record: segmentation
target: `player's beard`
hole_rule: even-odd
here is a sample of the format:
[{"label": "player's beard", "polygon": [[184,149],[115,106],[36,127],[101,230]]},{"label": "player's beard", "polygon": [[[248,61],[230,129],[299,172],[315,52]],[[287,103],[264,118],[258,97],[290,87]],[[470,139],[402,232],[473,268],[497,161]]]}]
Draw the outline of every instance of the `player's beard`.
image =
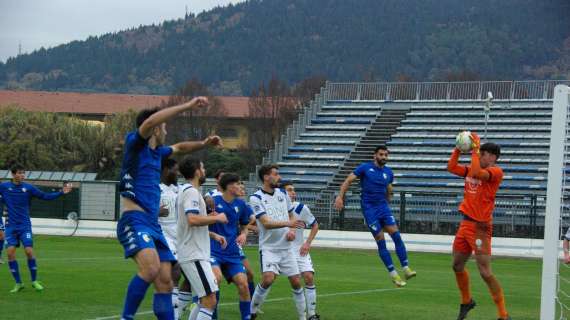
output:
[{"label": "player's beard", "polygon": [[384,159],[378,160],[380,159],[376,159],[376,162],[378,166],[384,166],[387,162],[388,161]]}]

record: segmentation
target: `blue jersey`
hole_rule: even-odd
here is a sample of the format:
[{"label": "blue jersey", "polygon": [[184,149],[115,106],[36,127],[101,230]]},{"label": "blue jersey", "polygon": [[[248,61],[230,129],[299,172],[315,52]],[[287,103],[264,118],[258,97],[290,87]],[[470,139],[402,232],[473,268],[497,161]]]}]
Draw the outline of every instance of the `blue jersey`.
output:
[{"label": "blue jersey", "polygon": [[222,249],[219,243],[216,241],[211,240],[211,250],[213,255],[219,255],[227,257],[240,257],[240,249],[237,244],[236,240],[239,234],[239,226],[248,224],[253,213],[251,209],[244,200],[238,198],[234,199],[231,203],[227,203],[222,196],[214,196],[215,211],[218,213],[224,213],[228,220],[228,224],[216,223],[209,226],[209,230],[225,237],[227,241],[227,245],[226,249]]},{"label": "blue jersey", "polygon": [[170,147],[160,146],[154,149],[150,148],[148,144],[148,140],[141,137],[138,131],[127,133],[125,140],[125,151],[122,165],[119,190],[122,196],[133,201],[149,214],[153,221],[158,221],[158,217],[161,193],[160,189],[161,163],[162,159],[171,155],[174,150]]},{"label": "blue jersey", "polygon": [[361,189],[361,199],[364,204],[384,205],[388,206],[387,193],[387,188],[389,184],[393,183],[393,173],[391,169],[386,166],[379,167],[373,162],[368,162],[362,164],[355,169],[353,173],[360,179]]},{"label": "blue jersey", "polygon": [[27,183],[15,184],[12,182],[6,182],[1,184],[0,185],[0,193],[8,211],[8,217],[6,223],[7,226],[14,227],[31,227],[30,214],[30,206],[32,197],[38,198],[44,200],[53,200],[64,194],[61,192],[47,193],[43,192],[34,186]]}]

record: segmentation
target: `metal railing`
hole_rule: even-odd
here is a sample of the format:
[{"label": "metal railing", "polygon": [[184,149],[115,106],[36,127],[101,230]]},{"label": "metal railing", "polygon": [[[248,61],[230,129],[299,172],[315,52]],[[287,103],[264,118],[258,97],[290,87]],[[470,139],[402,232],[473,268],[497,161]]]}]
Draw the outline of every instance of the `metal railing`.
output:
[{"label": "metal railing", "polygon": [[[396,194],[390,205],[391,210],[403,232],[410,233],[454,235],[463,217],[457,210],[462,200],[461,194],[440,192],[402,192]],[[537,238],[542,238],[544,230],[544,199],[536,195],[522,195],[504,194],[497,196],[493,222],[494,226],[494,235],[501,237]],[[345,209],[339,212],[333,206],[336,194],[332,193],[300,192],[297,195],[299,201],[308,205],[319,222],[322,229],[354,231],[368,231],[362,215],[359,195],[348,195],[345,200]]]},{"label": "metal railing", "polygon": [[482,81],[460,82],[403,82],[337,83],[331,82],[327,83],[325,101],[332,101],[458,101],[477,101],[486,99],[488,92],[492,92],[495,100],[551,100],[553,96],[553,88],[560,83],[570,85],[570,80],[530,80],[528,81]]}]

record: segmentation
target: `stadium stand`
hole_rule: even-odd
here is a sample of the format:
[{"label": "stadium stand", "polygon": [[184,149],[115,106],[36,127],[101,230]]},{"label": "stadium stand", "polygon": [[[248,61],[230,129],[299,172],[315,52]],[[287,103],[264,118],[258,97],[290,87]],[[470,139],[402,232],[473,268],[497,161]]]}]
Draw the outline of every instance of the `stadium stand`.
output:
[{"label": "stadium stand", "polygon": [[[372,159],[372,149],[379,144],[387,144],[390,150],[389,166],[395,171],[395,198],[392,204],[393,211],[400,220],[420,221],[414,230],[425,227],[427,232],[447,232],[439,230],[447,222],[454,223],[458,222],[457,207],[461,199],[463,181],[447,173],[446,166],[457,132],[464,130],[476,131],[485,139],[502,145],[501,167],[505,170],[505,178],[500,190],[495,213],[495,223],[508,225],[504,233],[514,232],[523,225],[524,233],[538,234],[544,209],[552,102],[551,89],[559,82],[553,81],[437,83],[329,83],[281,139],[274,150],[264,159],[264,163],[279,163],[283,179],[295,182],[305,202],[312,205],[317,214],[329,221],[329,228],[364,230],[359,205],[359,185],[354,183],[348,196],[346,209],[340,215],[330,208],[341,183],[357,164]],[[485,136],[485,93],[492,90],[495,95]],[[461,158],[467,162],[467,155]]]}]

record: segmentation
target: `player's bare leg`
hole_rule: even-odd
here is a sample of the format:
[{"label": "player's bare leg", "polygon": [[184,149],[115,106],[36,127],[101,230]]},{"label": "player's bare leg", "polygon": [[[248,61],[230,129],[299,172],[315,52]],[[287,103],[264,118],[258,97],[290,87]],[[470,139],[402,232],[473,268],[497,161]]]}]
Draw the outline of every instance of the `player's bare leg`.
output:
[{"label": "player's bare leg", "polygon": [[473,309],[476,305],[475,301],[471,298],[469,279],[469,275],[465,267],[466,262],[468,261],[471,255],[470,253],[466,253],[454,251],[453,254],[453,261],[452,268],[455,272],[457,284],[461,294],[461,301],[459,314],[457,318],[459,320],[465,319],[469,311]]},{"label": "player's bare leg", "polygon": [[493,274],[491,268],[491,255],[477,254],[475,257],[480,274],[483,279],[487,285],[493,299],[493,300],[497,307],[497,312],[499,319],[509,319],[508,313],[506,309],[504,295],[503,290],[500,284]]}]

